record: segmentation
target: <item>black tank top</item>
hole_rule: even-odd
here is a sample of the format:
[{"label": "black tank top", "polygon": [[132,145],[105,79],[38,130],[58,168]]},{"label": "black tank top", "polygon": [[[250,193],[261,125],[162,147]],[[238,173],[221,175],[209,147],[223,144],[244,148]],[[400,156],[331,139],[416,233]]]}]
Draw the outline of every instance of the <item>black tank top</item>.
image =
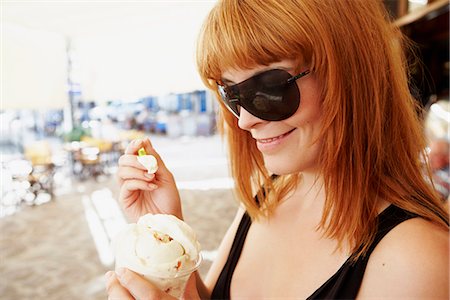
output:
[{"label": "black tank top", "polygon": [[[362,280],[370,255],[383,237],[393,228],[402,222],[416,216],[393,205],[391,205],[378,215],[378,229],[374,240],[366,254],[355,261],[350,260],[352,256],[342,265],[338,271],[311,295],[307,298],[308,300],[317,299],[355,299],[361,284]],[[211,299],[230,299],[230,287],[233,274],[243,248],[246,237],[252,221],[246,212],[242,218],[238,228],[227,260],[221,272],[211,295]]]}]

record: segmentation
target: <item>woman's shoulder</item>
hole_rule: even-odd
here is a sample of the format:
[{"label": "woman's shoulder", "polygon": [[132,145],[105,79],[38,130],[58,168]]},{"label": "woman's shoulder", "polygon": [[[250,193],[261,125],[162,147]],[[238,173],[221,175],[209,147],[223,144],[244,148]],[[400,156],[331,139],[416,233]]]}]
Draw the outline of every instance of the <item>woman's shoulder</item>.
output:
[{"label": "woman's shoulder", "polygon": [[375,297],[384,298],[427,298],[448,299],[449,293],[449,230],[444,228],[422,218],[416,217],[403,222],[392,229],[380,242],[370,256],[358,297],[363,298]]}]

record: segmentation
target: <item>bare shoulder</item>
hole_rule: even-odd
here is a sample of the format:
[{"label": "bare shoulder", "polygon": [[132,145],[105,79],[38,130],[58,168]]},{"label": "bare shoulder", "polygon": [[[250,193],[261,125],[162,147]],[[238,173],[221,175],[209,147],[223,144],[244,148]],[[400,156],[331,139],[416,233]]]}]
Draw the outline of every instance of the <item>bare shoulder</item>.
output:
[{"label": "bare shoulder", "polygon": [[414,218],[403,222],[391,230],[379,243],[370,257],[358,297],[359,299],[370,298],[413,299],[449,299],[449,231],[421,218]]}]

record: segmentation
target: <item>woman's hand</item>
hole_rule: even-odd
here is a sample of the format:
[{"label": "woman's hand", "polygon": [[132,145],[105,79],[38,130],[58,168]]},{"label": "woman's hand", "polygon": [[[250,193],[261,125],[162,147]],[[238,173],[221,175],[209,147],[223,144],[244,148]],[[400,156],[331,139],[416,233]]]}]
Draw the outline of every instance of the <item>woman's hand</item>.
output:
[{"label": "woman's hand", "polygon": [[[145,138],[132,141],[128,146],[124,154],[119,158],[119,166],[117,174],[119,179],[120,189],[119,199],[127,216],[132,222],[136,222],[140,216],[149,213],[156,214],[161,213],[166,214],[170,214],[182,219],[181,203],[179,193],[172,174],[166,167],[160,156],[154,149],[149,139]],[[142,147],[145,148],[147,154],[151,154],[157,159],[158,169],[155,174],[148,174],[146,168],[137,161],[137,150]]]},{"label": "woman's hand", "polygon": [[140,300],[149,299],[174,300],[175,298],[167,294],[160,290],[151,283],[143,278],[143,277],[127,269],[121,268],[116,272],[110,271],[105,274],[106,288],[108,295],[108,299],[115,300],[119,300],[138,299]]},{"label": "woman's hand", "polygon": [[[137,299],[142,300],[147,299],[170,300],[175,300],[176,298],[162,291],[141,276],[125,268],[119,268],[116,272],[110,271],[105,274],[106,288],[109,300],[130,300]],[[195,275],[192,275],[188,281],[184,295],[181,299],[186,299],[199,300],[200,298],[196,289],[196,282]]]}]

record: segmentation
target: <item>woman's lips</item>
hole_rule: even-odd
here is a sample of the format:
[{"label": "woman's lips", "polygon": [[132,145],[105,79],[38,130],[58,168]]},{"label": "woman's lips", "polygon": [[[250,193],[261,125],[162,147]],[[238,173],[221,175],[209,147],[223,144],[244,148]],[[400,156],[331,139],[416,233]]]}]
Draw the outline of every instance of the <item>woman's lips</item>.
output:
[{"label": "woman's lips", "polygon": [[285,133],[275,137],[260,139],[256,139],[258,149],[262,152],[266,152],[273,149],[282,143],[295,129],[295,128]]}]

